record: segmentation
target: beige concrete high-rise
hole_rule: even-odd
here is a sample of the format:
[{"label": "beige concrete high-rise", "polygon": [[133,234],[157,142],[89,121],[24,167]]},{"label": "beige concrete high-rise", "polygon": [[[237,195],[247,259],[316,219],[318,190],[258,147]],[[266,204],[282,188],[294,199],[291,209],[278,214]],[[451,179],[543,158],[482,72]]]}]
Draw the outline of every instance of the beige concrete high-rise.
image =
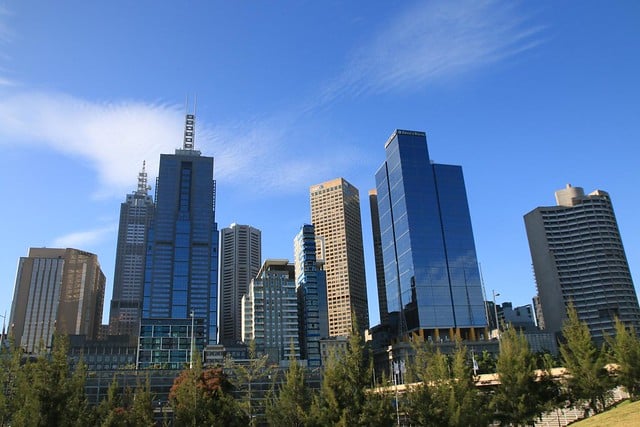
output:
[{"label": "beige concrete high-rise", "polygon": [[27,257],[21,257],[19,262],[10,319],[11,328],[16,344],[29,353],[37,351],[42,341],[47,349],[51,346],[54,332],[78,335],[86,335],[88,339],[96,339],[101,325],[106,278],[101,269],[96,255],[76,249],[31,248]]},{"label": "beige concrete high-rise", "polygon": [[606,337],[615,335],[615,320],[618,319],[626,325],[634,327],[636,331],[640,330],[640,309],[612,203],[608,193],[599,189],[585,196],[583,188],[568,186],[555,192],[557,206],[538,207],[524,216],[525,223],[538,291],[538,300],[543,316],[543,325],[548,332],[559,333],[567,316],[567,306],[572,302],[580,319],[588,325],[593,339],[601,343]]},{"label": "beige concrete high-rise", "polygon": [[329,336],[348,336],[352,329],[352,313],[355,314],[360,332],[369,327],[369,322],[362,232],[359,190],[342,178],[338,178],[310,187],[311,219],[317,236],[324,239],[324,253],[317,256],[325,259],[329,332]]}]

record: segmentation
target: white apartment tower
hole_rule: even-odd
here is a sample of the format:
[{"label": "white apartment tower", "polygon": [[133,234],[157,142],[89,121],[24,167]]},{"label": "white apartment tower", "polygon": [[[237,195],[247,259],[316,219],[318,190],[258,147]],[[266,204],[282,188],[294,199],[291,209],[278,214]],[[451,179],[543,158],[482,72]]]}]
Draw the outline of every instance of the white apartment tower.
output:
[{"label": "white apartment tower", "polygon": [[254,341],[258,353],[266,354],[272,363],[278,363],[286,361],[291,357],[291,346],[293,345],[294,357],[300,360],[300,348],[298,330],[298,302],[296,290],[294,265],[285,260],[275,259],[268,259],[264,263],[256,277],[252,280],[248,291],[242,298],[241,302],[243,323],[242,332],[244,342]]}]

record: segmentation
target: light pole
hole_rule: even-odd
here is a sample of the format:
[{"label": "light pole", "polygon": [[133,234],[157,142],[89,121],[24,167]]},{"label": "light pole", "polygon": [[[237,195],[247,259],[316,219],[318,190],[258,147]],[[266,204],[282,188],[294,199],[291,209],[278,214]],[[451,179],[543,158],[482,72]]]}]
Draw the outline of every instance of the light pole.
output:
[{"label": "light pole", "polygon": [[500,335],[500,325],[498,317],[498,313],[496,301],[496,297],[501,295],[498,292],[497,294],[495,290],[492,290],[493,297],[494,311],[496,326],[498,339]]},{"label": "light pole", "polygon": [[4,342],[5,329],[6,313],[6,309],[4,315],[0,315],[3,319],[2,332],[1,330],[0,337],[0,349],[2,349],[3,342]]},{"label": "light pole", "polygon": [[191,322],[191,342],[190,363],[190,369],[193,369],[193,355],[195,347],[194,336],[194,319],[195,315],[194,310],[190,310]]},{"label": "light pole", "polygon": [[406,371],[404,360],[400,359],[401,360],[396,361],[393,352],[393,346],[389,346],[388,349],[391,372],[393,376],[393,381],[395,392],[395,397],[396,415],[397,425],[400,426],[399,401],[399,397],[398,386],[402,380],[403,384],[404,382],[401,377]]}]

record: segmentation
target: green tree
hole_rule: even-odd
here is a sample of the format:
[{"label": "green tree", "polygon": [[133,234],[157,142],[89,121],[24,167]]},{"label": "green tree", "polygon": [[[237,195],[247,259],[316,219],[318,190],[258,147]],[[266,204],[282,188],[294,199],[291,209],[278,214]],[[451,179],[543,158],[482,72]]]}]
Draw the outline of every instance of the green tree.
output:
[{"label": "green tree", "polygon": [[616,333],[614,339],[608,338],[607,340],[611,350],[611,355],[614,363],[617,365],[615,369],[617,384],[623,386],[629,394],[632,400],[637,400],[640,396],[640,340],[633,326],[628,328],[618,319],[616,319],[615,327]]},{"label": "green tree", "polygon": [[131,418],[136,426],[151,426],[155,425],[153,402],[153,397],[151,390],[150,380],[147,375],[143,386],[139,382],[133,396],[133,401],[131,404]]},{"label": "green tree", "polygon": [[568,318],[565,322],[562,330],[564,341],[560,347],[563,365],[570,372],[567,381],[569,397],[573,404],[580,402],[585,402],[589,405],[586,410],[590,409],[597,413],[603,410],[606,406],[606,400],[610,393],[613,383],[605,366],[607,361],[604,349],[599,350],[593,343],[589,329],[586,323],[579,320],[577,313],[573,304],[569,304],[567,311]]},{"label": "green tree", "polygon": [[9,418],[5,425],[20,427],[44,425],[41,421],[40,401],[34,380],[34,376],[33,372],[35,371],[34,363],[27,359],[20,367],[20,365],[15,377],[15,384],[13,390],[14,394],[11,402]]},{"label": "green tree", "polygon": [[306,425],[310,406],[311,394],[306,382],[305,373],[305,369],[300,365],[296,359],[292,356],[289,363],[289,367],[285,375],[284,381],[279,388],[277,395],[270,399],[266,409],[267,420],[269,425],[278,426],[302,426]]},{"label": "green tree", "polygon": [[431,425],[436,426],[444,426],[449,424],[445,411],[447,397],[444,391],[450,381],[448,358],[439,350],[421,343],[414,345],[415,356],[413,363],[409,364],[408,371],[409,382],[417,384],[407,391],[405,402],[407,415],[411,423],[421,426]]},{"label": "green tree", "polygon": [[0,384],[2,387],[2,395],[0,398],[0,425],[23,426],[37,426],[39,422],[39,401],[32,385],[31,376],[32,366],[26,357],[23,365],[23,353],[21,349],[15,345],[11,339],[9,349],[2,349],[2,373],[0,373]]},{"label": "green tree", "polygon": [[144,385],[138,384],[134,390],[128,387],[122,389],[119,385],[115,375],[109,388],[105,399],[100,403],[96,409],[96,419],[94,424],[103,427],[113,427],[120,426],[124,427],[153,426],[155,423],[153,412],[151,391],[148,377]]},{"label": "green tree", "polygon": [[82,362],[77,364],[73,372],[70,367],[67,359],[68,347],[68,336],[55,333],[53,340],[53,348],[50,354],[41,348],[40,356],[33,362],[27,357],[22,364],[20,353],[15,350],[11,371],[13,372],[10,387],[10,420],[6,423],[14,426],[82,426],[91,424],[91,412],[85,395],[84,388],[86,369]]},{"label": "green tree", "polygon": [[[375,383],[372,388],[368,390],[362,412],[360,418],[360,425],[367,426],[390,426],[395,424],[396,416],[394,403],[395,401],[395,396],[389,388],[377,388]],[[381,383],[385,385],[389,383],[387,379],[383,377]],[[371,359],[370,371],[373,376],[373,362]]]},{"label": "green tree", "polygon": [[531,352],[525,336],[513,328],[507,328],[500,336],[500,354],[497,360],[497,372],[501,383],[495,390],[489,406],[494,412],[494,416],[500,421],[501,425],[512,425],[531,424],[545,412],[551,409],[559,390],[553,381],[549,372],[545,370],[536,370],[536,357]]},{"label": "green tree", "polygon": [[0,427],[11,424],[12,415],[15,411],[17,400],[16,391],[18,378],[21,368],[20,364],[22,353],[19,348],[14,347],[12,338],[10,338],[9,346],[0,348]]},{"label": "green tree", "polygon": [[169,400],[173,408],[176,425],[187,426],[198,426],[202,425],[215,426],[243,426],[247,424],[248,419],[239,409],[237,404],[231,395],[232,386],[221,368],[215,368],[203,369],[200,359],[197,355],[192,369],[185,369],[175,380],[169,395]]},{"label": "green tree", "polygon": [[485,349],[480,355],[476,357],[476,359],[478,366],[478,374],[487,374],[496,372],[496,360],[494,356]]},{"label": "green tree", "polygon": [[476,386],[474,377],[473,368],[467,349],[460,343],[458,343],[452,358],[451,370],[452,376],[450,386],[449,398],[447,403],[447,407],[449,412],[449,425],[454,426],[483,426],[487,424],[488,420],[488,415],[485,410],[487,401],[486,403],[485,395],[480,392]]},{"label": "green tree", "polygon": [[268,359],[267,355],[259,355],[257,352],[255,342],[251,341],[248,347],[248,361],[240,363],[229,357],[225,359],[224,366],[229,373],[240,397],[240,407],[248,419],[251,426],[259,424],[265,411],[263,396],[260,395],[265,392],[263,384],[271,378],[273,371],[268,365]]},{"label": "green tree", "polygon": [[[355,322],[348,343],[347,350],[330,356],[324,366],[323,378],[320,391],[315,397],[311,410],[311,418],[314,425],[331,425],[342,426],[371,425],[384,426],[393,424],[393,412],[390,400],[386,394],[367,392],[372,376],[371,365],[368,361],[365,353],[363,341]],[[373,418],[377,413],[381,418]],[[387,411],[379,410],[386,407]]]},{"label": "green tree", "polygon": [[414,346],[415,352],[414,363],[410,365],[409,371],[411,380],[419,383],[408,391],[406,398],[407,410],[407,415],[412,422],[418,425],[457,426],[483,426],[487,424],[487,413],[482,409],[486,406],[483,401],[484,395],[476,388],[468,353],[465,347],[458,342],[454,353],[449,357],[437,349],[422,343]]}]

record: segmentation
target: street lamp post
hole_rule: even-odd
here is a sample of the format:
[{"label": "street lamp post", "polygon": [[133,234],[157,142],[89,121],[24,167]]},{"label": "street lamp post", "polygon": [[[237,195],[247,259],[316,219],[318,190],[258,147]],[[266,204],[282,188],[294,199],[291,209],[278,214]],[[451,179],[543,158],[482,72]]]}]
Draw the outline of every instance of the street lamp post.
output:
[{"label": "street lamp post", "polygon": [[194,321],[195,315],[194,310],[191,310],[190,314],[191,318],[191,341],[190,362],[190,369],[193,369],[193,354],[195,349],[194,334]]},{"label": "street lamp post", "polygon": [[6,313],[6,309],[4,315],[0,315],[3,319],[2,331],[0,334],[0,348],[1,350],[4,341],[5,329]]},{"label": "street lamp post", "polygon": [[496,325],[497,335],[499,339],[500,331],[500,325],[498,317],[498,313],[496,301],[496,297],[501,295],[498,292],[497,294],[495,290],[492,290],[493,297],[494,311]]}]

